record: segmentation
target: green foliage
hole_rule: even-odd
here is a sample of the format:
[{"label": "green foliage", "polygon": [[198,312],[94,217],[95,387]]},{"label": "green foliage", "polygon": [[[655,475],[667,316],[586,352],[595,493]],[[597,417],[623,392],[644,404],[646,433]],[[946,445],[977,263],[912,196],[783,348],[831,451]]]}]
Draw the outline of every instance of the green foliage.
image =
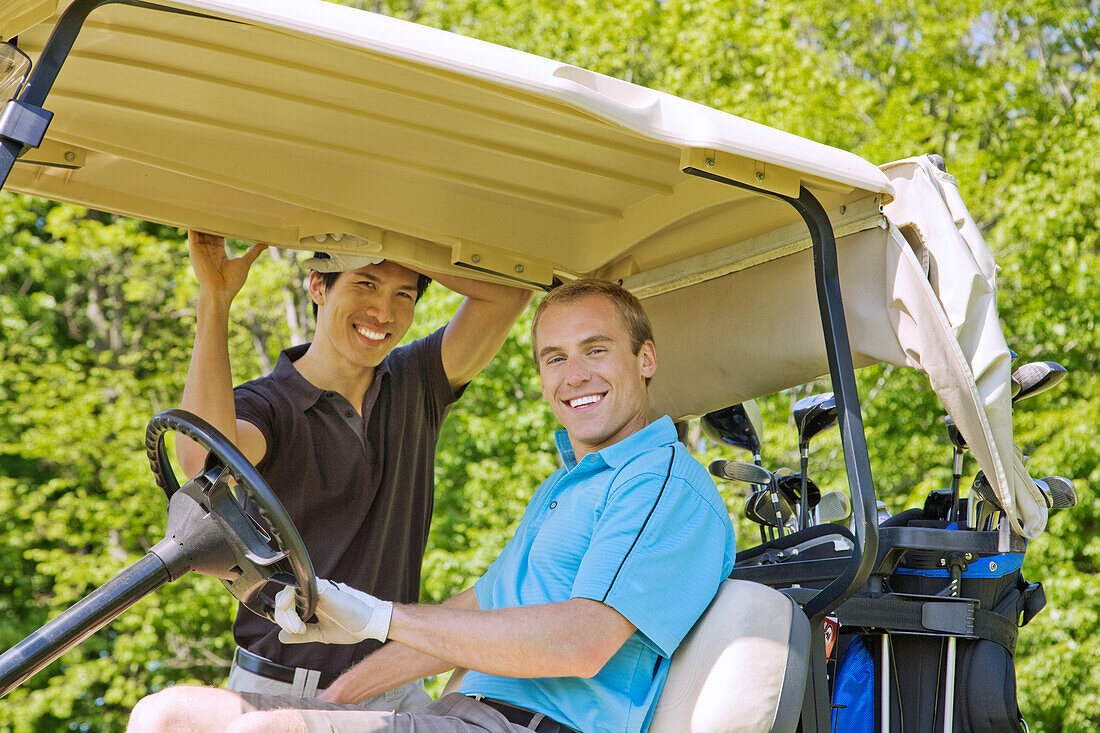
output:
[{"label": "green foliage", "polygon": [[[666,91],[859,153],[875,163],[933,151],[944,155],[1000,264],[1000,306],[1006,334],[1023,359],[1056,358],[1073,372],[1061,389],[1018,407],[1016,440],[1031,457],[1033,475],[1062,474],[1076,479],[1082,505],[1052,518],[1048,532],[1029,547],[1026,575],[1044,581],[1050,606],[1022,632],[1017,664],[1021,703],[1033,731],[1090,731],[1099,728],[1097,655],[1100,597],[1100,500],[1086,488],[1100,480],[1098,287],[1100,196],[1100,89],[1096,83],[1100,6],[1097,0],[888,3],[762,2],[755,0],[446,0],[373,0],[360,6],[555,58]],[[4,194],[0,199],[0,527],[0,646],[8,647],[140,556],[163,533],[164,505],[142,451],[144,426],[151,414],[178,403],[193,333],[194,285],[180,231],[73,207]],[[489,368],[469,387],[445,424],[437,457],[435,515],[423,577],[422,598],[433,603],[463,588],[482,572],[512,532],[535,485],[557,465],[550,434],[554,426],[530,364],[526,317]],[[130,707],[146,692],[180,682],[220,683],[231,653],[232,602],[216,581],[191,576],[157,591],[0,702],[0,731],[121,730]],[[857,375],[876,485],[891,511],[907,508],[950,481],[950,449],[942,428],[942,410],[921,376],[910,370],[876,366]],[[311,327],[294,254],[274,251],[260,258],[234,309],[231,348],[236,379],[252,378],[268,370],[282,347],[308,339]],[[827,381],[761,400],[766,465],[799,465],[789,406],[805,393],[828,390]],[[810,471],[823,490],[844,487],[843,460],[836,430],[814,439]],[[434,285],[417,308],[416,336],[444,324],[458,300]],[[700,441],[695,427],[692,442],[704,460],[734,455]],[[730,509],[739,517],[745,487],[723,486]],[[741,521],[740,546],[754,544],[756,529]]]}]

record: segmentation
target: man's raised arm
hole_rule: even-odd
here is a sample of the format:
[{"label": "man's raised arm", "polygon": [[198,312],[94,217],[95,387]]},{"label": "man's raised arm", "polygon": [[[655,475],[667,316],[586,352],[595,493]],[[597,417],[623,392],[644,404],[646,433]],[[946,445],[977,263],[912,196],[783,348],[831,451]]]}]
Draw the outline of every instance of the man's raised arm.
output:
[{"label": "man's raised arm", "polygon": [[517,288],[428,271],[423,273],[449,289],[466,297],[446,329],[442,344],[442,363],[450,385],[455,389],[469,383],[489,362],[501,347],[510,330],[530,300],[531,292]]},{"label": "man's raised arm", "polygon": [[[181,407],[201,417],[222,433],[255,465],[266,455],[266,441],[259,429],[249,423],[236,419],[228,344],[229,311],[232,301],[243,286],[251,265],[267,245],[256,245],[240,258],[228,258],[223,237],[189,231],[189,247],[191,263],[199,283],[196,335],[182,400]],[[180,435],[177,439],[177,456],[186,475],[192,476],[202,471],[207,451]]]}]

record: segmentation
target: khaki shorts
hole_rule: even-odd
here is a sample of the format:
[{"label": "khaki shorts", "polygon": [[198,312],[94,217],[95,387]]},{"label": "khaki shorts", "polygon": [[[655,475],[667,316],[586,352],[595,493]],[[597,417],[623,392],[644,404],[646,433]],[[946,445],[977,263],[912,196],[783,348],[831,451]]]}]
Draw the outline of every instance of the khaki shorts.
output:
[{"label": "khaki shorts", "polygon": [[[275,680],[253,673],[234,664],[231,668],[225,689],[240,693],[255,693],[268,695],[304,698],[314,698],[320,691],[316,683],[316,678],[305,675],[297,675],[300,679],[293,683]],[[355,707],[365,710],[411,712],[422,709],[432,700],[424,689],[422,679],[360,701]]]},{"label": "khaki shorts", "polygon": [[497,710],[460,693],[449,694],[414,713],[370,711],[357,706],[331,703],[315,698],[302,698],[284,695],[268,695],[252,693],[240,693],[243,713],[284,709],[293,709],[299,711],[309,733],[369,733],[385,731],[395,733],[530,733],[530,729],[511,723]]}]

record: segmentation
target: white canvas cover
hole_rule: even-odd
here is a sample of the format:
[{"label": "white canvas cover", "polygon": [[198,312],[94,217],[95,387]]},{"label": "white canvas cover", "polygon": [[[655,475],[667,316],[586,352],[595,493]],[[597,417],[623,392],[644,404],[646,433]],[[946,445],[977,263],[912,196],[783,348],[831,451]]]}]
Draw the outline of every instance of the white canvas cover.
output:
[{"label": "white canvas cover", "polygon": [[[922,368],[1000,493],[1011,522],[1027,538],[1042,531],[1046,510],[1012,454],[1007,352],[996,319],[992,260],[950,181],[919,160],[878,168],[857,156],[681,99],[530,54],[318,0],[174,0],[163,4],[207,18],[107,4],[92,13],[44,106],[55,114],[43,146],[15,166],[6,188],[131,216],[295,248],[370,253],[435,269],[544,287],[556,279],[590,275],[620,281],[643,299],[656,327],[660,366],[651,388],[654,411],[688,417],[809,381],[827,372],[807,231],[792,208],[772,197],[687,174],[689,167],[790,197],[805,187],[824,205],[837,235],[846,314],[856,366],[883,361]],[[0,29],[36,61],[67,0],[17,0],[0,5]]]},{"label": "white canvas cover", "polygon": [[884,208],[889,220],[905,234],[913,256],[900,266],[892,314],[907,361],[927,374],[934,390],[966,439],[978,463],[994,485],[1014,531],[1028,538],[1035,538],[1045,527],[1048,509],[1013,445],[1010,390],[1011,358],[999,322],[996,306],[996,265],[976,225],[962,201],[955,179],[923,158],[901,161],[883,167],[898,192],[895,201]]}]

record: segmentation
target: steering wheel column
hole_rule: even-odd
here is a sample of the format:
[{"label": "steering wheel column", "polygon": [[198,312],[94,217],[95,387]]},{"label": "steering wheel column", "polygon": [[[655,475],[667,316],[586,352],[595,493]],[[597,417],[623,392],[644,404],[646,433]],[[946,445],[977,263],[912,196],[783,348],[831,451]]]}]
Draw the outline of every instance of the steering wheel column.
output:
[{"label": "steering wheel column", "polygon": [[[274,611],[274,592],[286,585],[297,586],[298,613],[303,620],[312,616],[317,594],[313,568],[298,533],[277,498],[256,471],[229,441],[199,418],[179,410],[167,410],[153,418],[147,432],[146,445],[156,481],[169,497],[167,533],[144,557],[0,656],[0,698],[162,585],[193,572],[219,578],[229,591],[253,612],[271,618]],[[211,452],[204,472],[179,488],[164,448],[164,435],[172,430],[184,434]],[[238,499],[238,495],[247,495],[263,523],[252,517]]]}]

